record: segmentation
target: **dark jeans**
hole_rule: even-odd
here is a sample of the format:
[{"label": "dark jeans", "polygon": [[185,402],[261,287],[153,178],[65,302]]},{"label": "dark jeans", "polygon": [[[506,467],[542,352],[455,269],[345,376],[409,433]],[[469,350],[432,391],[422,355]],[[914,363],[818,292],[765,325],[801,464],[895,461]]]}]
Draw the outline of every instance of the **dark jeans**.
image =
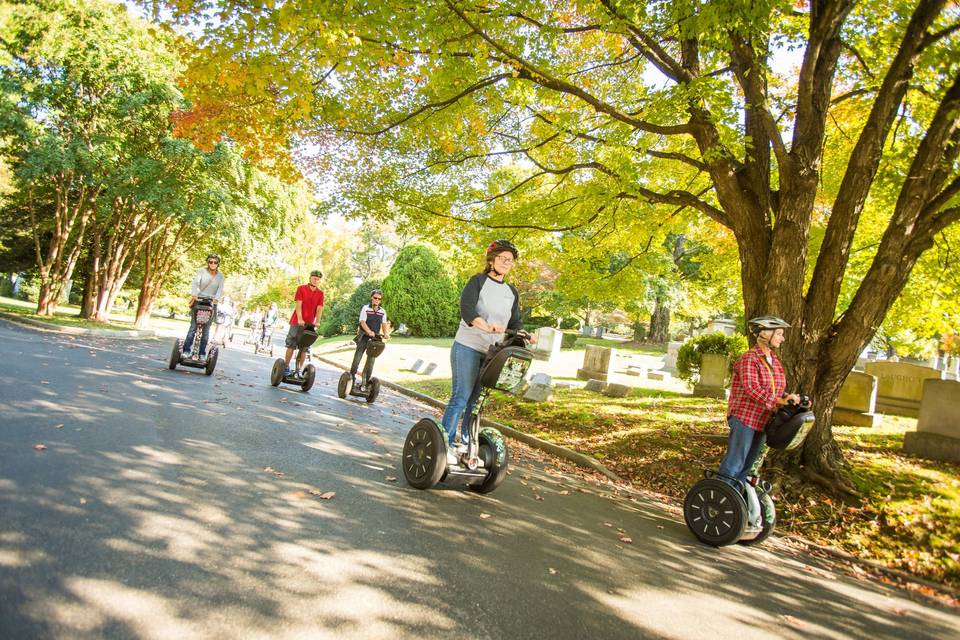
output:
[{"label": "dark jeans", "polygon": [[[191,310],[191,321],[187,336],[184,342],[183,350],[184,354],[190,354],[192,349],[197,324],[196,319],[197,306],[195,303]],[[200,358],[204,356],[208,342],[211,322],[207,322],[203,327],[202,332],[199,349]],[[211,320],[215,314],[215,308],[211,317]]]},{"label": "dark jeans", "polygon": [[359,368],[360,363],[365,351],[370,338],[367,334],[361,333],[357,339],[357,345],[351,367],[350,371],[351,375],[355,376]]}]

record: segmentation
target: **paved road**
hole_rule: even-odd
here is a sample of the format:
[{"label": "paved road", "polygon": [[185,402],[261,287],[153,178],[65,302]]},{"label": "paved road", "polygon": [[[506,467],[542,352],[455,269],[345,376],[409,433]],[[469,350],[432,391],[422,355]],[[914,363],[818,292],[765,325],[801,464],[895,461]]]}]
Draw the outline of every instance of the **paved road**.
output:
[{"label": "paved road", "polygon": [[[335,398],[336,371],[322,367],[310,394],[267,385],[270,360],[238,349],[224,351],[215,376],[166,368],[168,341],[135,342],[65,337],[0,322],[0,637],[5,638],[669,638],[960,638],[957,613],[886,587],[852,579],[795,552],[735,547],[717,550],[694,543],[680,518],[655,502],[614,496],[608,486],[590,482],[520,449],[511,477],[490,497],[452,489],[420,492],[405,486],[398,465],[403,436],[416,417],[432,411],[386,391],[375,406]],[[324,501],[310,491],[337,493]]]}]

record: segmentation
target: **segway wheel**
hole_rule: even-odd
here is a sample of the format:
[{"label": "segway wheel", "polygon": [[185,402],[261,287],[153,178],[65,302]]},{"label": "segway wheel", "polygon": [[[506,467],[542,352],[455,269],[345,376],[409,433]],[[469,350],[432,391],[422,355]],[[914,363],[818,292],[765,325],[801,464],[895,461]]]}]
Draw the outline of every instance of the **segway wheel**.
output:
[{"label": "segway wheel", "polygon": [[216,367],[219,353],[219,349],[215,347],[209,351],[205,366],[205,374],[208,376],[212,375]]},{"label": "segway wheel", "polygon": [[378,396],[380,389],[380,383],[379,379],[375,378],[371,378],[368,385],[367,390],[366,401],[368,404],[372,404]]},{"label": "segway wheel", "polygon": [[339,398],[345,399],[351,390],[353,381],[350,373],[344,372],[341,376],[338,382],[337,393]]},{"label": "segway wheel", "polygon": [[425,418],[417,422],[407,435],[404,444],[401,462],[405,478],[410,486],[420,490],[430,489],[438,483],[446,470],[446,446],[445,439],[438,425],[431,419]]},{"label": "segway wheel", "polygon": [[742,535],[746,524],[746,504],[739,491],[730,485],[716,478],[707,478],[696,483],[687,494],[684,503],[684,515],[687,526],[700,541],[712,546],[724,546],[737,542]]},{"label": "segway wheel", "polygon": [[313,386],[315,378],[316,370],[314,366],[311,364],[305,368],[304,373],[304,379],[302,385],[301,384],[302,391],[307,392]]},{"label": "segway wheel", "polygon": [[739,544],[747,546],[759,544],[768,538],[774,531],[776,520],[776,513],[773,501],[769,494],[764,493],[760,498],[761,506],[763,513],[762,527],[761,531],[755,538],[737,541]]},{"label": "segway wheel", "polygon": [[182,341],[178,339],[174,341],[168,365],[169,369],[174,370],[180,362],[182,355]]},{"label": "segway wheel", "polygon": [[504,455],[502,463],[498,463],[494,444],[486,435],[481,433],[479,437],[479,450],[478,454],[488,472],[487,476],[481,483],[468,485],[471,490],[484,494],[494,491],[506,478],[509,461],[509,450],[504,443]]},{"label": "segway wheel", "polygon": [[285,366],[284,360],[278,357],[275,361],[271,371],[270,381],[272,386],[278,386],[282,382]]}]

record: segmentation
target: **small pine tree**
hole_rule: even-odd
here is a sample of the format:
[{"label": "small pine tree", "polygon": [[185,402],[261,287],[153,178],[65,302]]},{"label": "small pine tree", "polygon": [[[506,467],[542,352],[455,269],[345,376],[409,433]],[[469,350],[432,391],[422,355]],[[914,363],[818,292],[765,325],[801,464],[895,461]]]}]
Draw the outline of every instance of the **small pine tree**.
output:
[{"label": "small pine tree", "polygon": [[421,245],[412,245],[406,247],[399,253],[389,274],[383,283],[384,305],[395,327],[401,323],[405,324],[413,336],[432,337],[445,337],[453,335],[458,321],[459,294],[433,250]]}]

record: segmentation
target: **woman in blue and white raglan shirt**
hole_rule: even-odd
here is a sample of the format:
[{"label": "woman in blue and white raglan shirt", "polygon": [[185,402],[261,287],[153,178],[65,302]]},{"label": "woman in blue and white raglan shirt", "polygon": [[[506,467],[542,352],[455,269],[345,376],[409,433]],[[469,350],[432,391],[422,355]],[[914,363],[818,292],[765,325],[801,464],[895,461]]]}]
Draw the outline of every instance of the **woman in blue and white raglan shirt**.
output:
[{"label": "woman in blue and white raglan shirt", "polygon": [[504,329],[518,330],[522,328],[518,292],[512,285],[504,282],[504,276],[510,271],[518,254],[516,247],[508,240],[496,240],[487,247],[485,271],[472,277],[462,291],[460,301],[461,321],[451,350],[452,394],[442,417],[442,424],[448,436],[447,462],[456,465],[457,457],[454,447],[458,424],[462,423],[461,429],[460,446],[465,447],[469,434],[469,418],[480,392],[478,382],[480,367],[489,347],[503,338]]}]

